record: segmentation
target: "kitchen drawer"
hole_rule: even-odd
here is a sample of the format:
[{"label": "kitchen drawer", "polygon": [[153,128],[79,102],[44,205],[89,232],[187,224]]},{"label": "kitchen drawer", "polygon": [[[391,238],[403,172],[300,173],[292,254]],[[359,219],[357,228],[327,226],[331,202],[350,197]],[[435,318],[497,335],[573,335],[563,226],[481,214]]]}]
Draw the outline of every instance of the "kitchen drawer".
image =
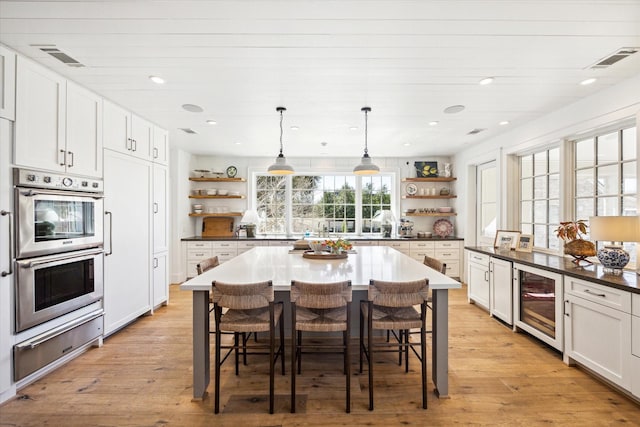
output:
[{"label": "kitchen drawer", "polygon": [[436,250],[440,249],[444,249],[453,250],[459,251],[460,247],[460,242],[458,241],[435,241],[435,248]]},{"label": "kitchen drawer", "polygon": [[450,277],[460,277],[460,262],[458,261],[452,261],[446,260],[448,261],[445,261],[446,266],[446,270],[445,274]]},{"label": "kitchen drawer", "polygon": [[632,298],[632,314],[635,316],[640,316],[640,294],[633,293]]},{"label": "kitchen drawer", "polygon": [[571,277],[565,276],[565,292],[608,307],[627,313],[631,313],[631,293],[627,291],[605,286]]},{"label": "kitchen drawer", "polygon": [[459,250],[457,249],[440,249],[436,248],[435,253],[435,258],[441,261],[445,262],[449,260],[459,260],[460,256]]},{"label": "kitchen drawer", "polygon": [[217,256],[219,261],[221,264],[237,256],[237,252],[235,248],[231,250],[221,250],[220,252],[216,252],[216,256]]},{"label": "kitchen drawer", "polygon": [[187,242],[187,250],[196,249],[211,249],[212,247],[212,242],[206,241],[191,241]]},{"label": "kitchen drawer", "polygon": [[379,242],[374,240],[361,240],[359,241],[352,241],[350,242],[354,245],[352,246],[378,246],[379,244]]},{"label": "kitchen drawer", "polygon": [[411,246],[410,242],[402,241],[379,241],[379,246],[386,246],[391,247],[398,250],[402,252],[406,251],[409,252],[411,248]]},{"label": "kitchen drawer", "polygon": [[424,258],[425,256],[434,257],[435,254],[434,254],[433,250],[412,250],[409,254],[410,257],[422,263],[424,262]]},{"label": "kitchen drawer", "polygon": [[213,256],[213,253],[211,249],[188,249],[187,252],[187,260],[190,261],[196,261],[196,263],[203,259],[209,258]]},{"label": "kitchen drawer", "polygon": [[274,246],[284,246],[293,248],[294,242],[294,240],[272,240],[268,242],[268,245],[273,247]]},{"label": "kitchen drawer", "polygon": [[212,250],[213,248],[215,252],[221,249],[224,250],[237,250],[237,242],[235,241],[214,241],[216,242],[212,242]]},{"label": "kitchen drawer", "polygon": [[431,241],[413,241],[415,242],[410,242],[410,248],[412,252],[418,250],[419,250],[424,252],[425,250],[432,251],[435,249],[435,242]]},{"label": "kitchen drawer", "polygon": [[251,249],[255,247],[266,246],[268,246],[268,242],[264,241],[242,241],[237,243],[237,246],[238,250],[243,250],[243,251]]},{"label": "kitchen drawer", "polygon": [[487,267],[488,268],[490,260],[490,256],[489,255],[471,251],[467,251],[468,261],[471,262],[477,263]]}]

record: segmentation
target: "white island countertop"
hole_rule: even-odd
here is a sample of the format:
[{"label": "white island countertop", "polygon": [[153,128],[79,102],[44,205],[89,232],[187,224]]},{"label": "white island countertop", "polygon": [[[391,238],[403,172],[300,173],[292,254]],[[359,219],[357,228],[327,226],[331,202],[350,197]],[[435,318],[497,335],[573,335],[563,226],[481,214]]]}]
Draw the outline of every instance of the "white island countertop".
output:
[{"label": "white island countertop", "polygon": [[390,247],[378,246],[358,246],[355,253],[349,253],[347,259],[323,260],[303,258],[303,252],[290,253],[290,249],[281,247],[257,247],[236,257],[232,260],[187,281],[181,285],[181,290],[194,291],[209,291],[213,280],[230,283],[247,283],[271,280],[275,291],[289,291],[291,280],[314,282],[329,282],[351,280],[353,290],[367,290],[370,279],[390,281],[408,281],[428,278],[431,290],[461,288],[461,283],[430,268]]}]

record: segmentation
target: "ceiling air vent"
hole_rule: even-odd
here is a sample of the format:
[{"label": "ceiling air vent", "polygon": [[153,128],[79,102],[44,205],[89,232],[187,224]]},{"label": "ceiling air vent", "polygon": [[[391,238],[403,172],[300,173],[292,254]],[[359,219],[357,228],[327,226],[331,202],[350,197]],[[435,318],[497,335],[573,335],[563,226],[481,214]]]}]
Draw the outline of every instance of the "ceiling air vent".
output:
[{"label": "ceiling air vent", "polygon": [[181,130],[185,132],[185,133],[192,134],[197,134],[197,132],[190,128],[178,128]]},{"label": "ceiling air vent", "polygon": [[86,66],[55,47],[47,47],[45,48],[40,48],[40,50],[50,55],[65,64],[71,67],[82,67]]},{"label": "ceiling air vent", "polygon": [[483,128],[476,128],[467,133],[469,134],[467,135],[474,135],[479,133],[487,129]]},{"label": "ceiling air vent", "polygon": [[623,48],[610,55],[600,60],[595,64],[588,68],[595,69],[599,69],[606,68],[620,61],[637,52],[639,48]]}]

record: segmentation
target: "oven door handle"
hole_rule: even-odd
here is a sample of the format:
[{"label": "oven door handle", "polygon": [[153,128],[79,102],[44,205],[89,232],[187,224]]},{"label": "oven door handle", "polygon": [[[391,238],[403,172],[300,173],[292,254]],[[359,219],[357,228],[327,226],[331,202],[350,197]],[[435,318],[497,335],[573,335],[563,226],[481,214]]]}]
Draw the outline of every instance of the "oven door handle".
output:
[{"label": "oven door handle", "polygon": [[89,313],[81,317],[45,333],[35,337],[29,341],[15,345],[15,347],[18,351],[29,349],[33,349],[47,341],[69,331],[70,330],[82,324],[95,319],[103,315],[104,311],[103,308]]},{"label": "oven door handle", "polygon": [[12,243],[13,237],[13,228],[12,226],[13,222],[11,218],[12,213],[10,211],[2,210],[0,213],[1,216],[9,216],[9,232],[8,236],[9,250],[9,271],[1,271],[1,277],[5,277],[9,275],[13,274],[13,241]]},{"label": "oven door handle", "polygon": [[51,195],[70,196],[74,196],[86,198],[100,199],[104,199],[104,195],[101,193],[95,193],[97,194],[72,191],[52,190],[46,190],[28,189],[19,193],[24,196],[31,197],[38,195]]},{"label": "oven door handle", "polygon": [[48,257],[45,259],[41,259],[33,261],[27,262],[21,261],[19,263],[22,268],[32,268],[41,265],[72,259],[78,259],[84,257],[96,255],[104,252],[102,248],[96,250],[78,251],[73,252],[65,255],[66,256],[52,257]]},{"label": "oven door handle", "polygon": [[111,211],[105,211],[105,215],[109,215],[109,251],[105,252],[105,256],[108,256],[113,254],[113,236],[112,232],[113,224],[112,218],[113,220],[113,216]]}]

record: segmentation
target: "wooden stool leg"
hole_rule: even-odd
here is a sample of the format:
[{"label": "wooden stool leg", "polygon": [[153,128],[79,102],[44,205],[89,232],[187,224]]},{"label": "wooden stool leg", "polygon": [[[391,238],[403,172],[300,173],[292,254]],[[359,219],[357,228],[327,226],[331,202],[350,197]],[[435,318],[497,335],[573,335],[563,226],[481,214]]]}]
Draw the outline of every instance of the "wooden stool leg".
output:
[{"label": "wooden stool leg", "polygon": [[373,369],[374,359],[373,355],[374,353],[373,349],[372,336],[372,314],[373,308],[371,302],[369,302],[368,317],[367,323],[368,323],[367,339],[368,355],[369,384],[369,410],[374,410],[373,380]]},{"label": "wooden stool leg", "polygon": [[291,403],[291,413],[296,413],[296,367],[297,355],[296,332],[296,309],[295,304],[291,304],[291,317],[292,321],[291,328],[291,395],[290,399]]}]

